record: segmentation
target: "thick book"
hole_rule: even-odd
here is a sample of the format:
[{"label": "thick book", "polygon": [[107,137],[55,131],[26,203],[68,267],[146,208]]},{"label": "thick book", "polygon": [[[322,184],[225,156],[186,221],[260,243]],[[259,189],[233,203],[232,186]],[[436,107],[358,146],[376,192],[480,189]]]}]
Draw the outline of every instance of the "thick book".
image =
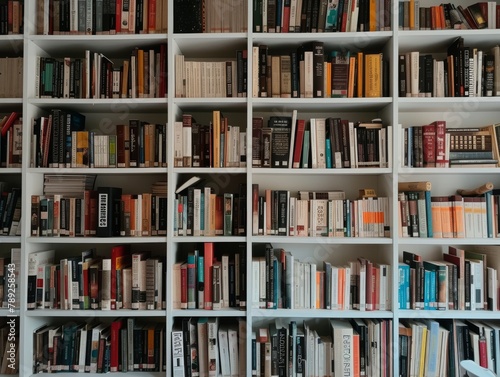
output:
[{"label": "thick book", "polygon": [[271,168],[288,168],[288,164],[290,147],[291,123],[291,117],[285,117],[271,116],[268,123],[268,127],[272,129],[271,158]]}]

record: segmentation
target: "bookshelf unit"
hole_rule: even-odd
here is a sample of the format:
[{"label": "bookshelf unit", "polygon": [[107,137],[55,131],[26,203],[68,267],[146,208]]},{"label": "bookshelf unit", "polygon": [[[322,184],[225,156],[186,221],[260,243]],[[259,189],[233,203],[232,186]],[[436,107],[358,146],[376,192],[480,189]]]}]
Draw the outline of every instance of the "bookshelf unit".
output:
[{"label": "bookshelf unit", "polygon": [[[23,115],[23,168],[0,169],[0,181],[22,186],[22,237],[0,237],[0,257],[7,255],[13,247],[21,247],[20,282],[17,293],[19,298],[19,377],[33,376],[34,331],[42,325],[94,319],[107,323],[118,317],[133,317],[139,321],[164,323],[167,331],[165,372],[133,372],[134,376],[172,376],[172,346],[169,332],[180,319],[187,317],[202,318],[245,319],[247,334],[277,319],[320,322],[330,318],[367,318],[392,320],[392,336],[393,376],[398,375],[398,324],[401,319],[498,319],[498,311],[439,311],[398,309],[398,263],[402,262],[403,250],[418,253],[426,259],[438,259],[447,246],[500,245],[498,238],[464,239],[403,238],[398,235],[398,181],[431,181],[434,195],[452,195],[457,188],[472,188],[489,181],[500,187],[498,168],[404,168],[401,162],[402,127],[445,119],[452,127],[478,127],[497,123],[500,115],[500,97],[450,98],[414,98],[398,97],[398,54],[415,50],[446,55],[446,48],[455,37],[463,36],[467,45],[488,49],[500,43],[500,29],[466,30],[398,30],[398,2],[392,2],[392,27],[390,31],[333,33],[257,33],[252,30],[253,12],[251,0],[236,3],[246,8],[248,32],[232,33],[174,34],[175,15],[172,1],[168,5],[168,33],[100,35],[37,35],[36,1],[25,1],[24,34],[19,36],[0,36],[0,55],[24,55],[23,98],[0,98],[0,116],[16,109]],[[31,252],[54,249],[58,260],[95,246],[98,255],[109,257],[111,246],[130,243],[132,251],[151,250],[153,255],[165,257],[166,310],[27,310],[28,257]],[[129,192],[147,192],[153,182],[168,179],[168,207],[167,236],[146,237],[78,238],[30,237],[30,195],[42,194],[43,177],[45,173],[80,174],[97,174],[97,186],[118,186]],[[324,260],[340,266],[361,256],[391,266],[391,308],[383,311],[284,309],[254,309],[250,300],[252,285],[251,263],[254,256],[262,256],[266,243],[291,252],[300,259],[321,265]],[[251,167],[251,130],[253,117],[290,116],[296,109],[300,119],[334,116],[366,121],[379,118],[392,127],[392,159],[388,168],[330,169],[268,169]],[[310,41],[323,41],[326,51],[341,48],[382,51],[389,64],[389,96],[376,98],[252,98],[252,47],[263,43],[276,51],[288,51]],[[167,123],[167,167],[149,168],[30,168],[30,140],[32,119],[47,113],[54,108],[78,111],[86,116],[86,128],[105,134],[114,132],[114,126],[132,119],[142,119],[157,123]],[[369,238],[293,237],[252,235],[252,184],[258,184],[261,191],[268,189],[297,191],[339,189],[345,191],[347,199],[355,199],[360,188],[374,188],[379,196],[389,197],[391,237]],[[147,48],[167,43],[167,64],[168,89],[166,98],[81,99],[35,98],[36,57],[82,57],[86,49],[102,53],[112,59],[123,60],[135,47]],[[205,242],[214,242],[215,248],[230,253],[233,248],[244,247],[246,254],[247,310],[189,310],[173,309],[172,301],[177,287],[172,285],[173,264],[185,260],[188,253],[196,248],[202,250]],[[175,189],[188,178],[195,175],[207,178],[217,192],[237,192],[240,182],[246,186],[246,236],[173,236]],[[192,114],[199,122],[208,123],[213,110],[219,110],[235,124],[246,130],[247,144],[247,166],[238,168],[174,168],[174,137],[172,125],[186,114]],[[247,98],[175,98],[175,55],[181,53],[190,58],[235,58],[236,50],[248,50]],[[247,375],[251,375],[251,336],[245,338]],[[7,311],[0,308],[0,317],[7,317]],[[465,0],[461,4],[468,5],[474,2]],[[432,5],[427,0],[420,5]]]}]

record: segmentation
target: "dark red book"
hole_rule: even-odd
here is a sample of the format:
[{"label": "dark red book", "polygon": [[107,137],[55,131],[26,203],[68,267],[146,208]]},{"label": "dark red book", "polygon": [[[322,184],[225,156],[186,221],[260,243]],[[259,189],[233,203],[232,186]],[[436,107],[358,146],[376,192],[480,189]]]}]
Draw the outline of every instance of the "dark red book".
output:
[{"label": "dark red book", "polygon": [[292,164],[292,168],[300,168],[300,164],[302,148],[304,138],[305,124],[305,120],[301,119],[298,119],[297,122],[295,140],[293,159]]},{"label": "dark red book", "polygon": [[17,112],[12,112],[8,117],[1,130],[1,135],[2,137],[6,137],[8,131],[12,126],[19,116],[19,113]]},{"label": "dark red book", "polygon": [[213,306],[212,299],[212,269],[214,254],[214,246],[212,242],[205,242],[204,245],[204,293],[205,299],[204,308],[210,310],[211,310]]},{"label": "dark red book", "polygon": [[423,167],[436,167],[436,129],[435,124],[431,124],[422,126],[423,130]]}]

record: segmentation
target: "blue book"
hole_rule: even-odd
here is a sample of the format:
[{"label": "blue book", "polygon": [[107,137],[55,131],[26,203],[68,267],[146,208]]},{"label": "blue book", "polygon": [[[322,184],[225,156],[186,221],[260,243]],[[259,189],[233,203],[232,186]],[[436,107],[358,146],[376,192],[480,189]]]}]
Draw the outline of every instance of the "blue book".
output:
[{"label": "blue book", "polygon": [[302,168],[309,168],[309,159],[310,139],[310,131],[306,130],[304,133],[303,149],[302,154]]},{"label": "blue book", "polygon": [[338,11],[339,1],[337,0],[328,0],[327,9],[326,19],[325,24],[325,32],[332,32],[337,31],[337,27]]},{"label": "blue book", "polygon": [[205,300],[204,293],[204,256],[199,255],[197,259],[197,282],[198,288],[197,286],[198,296],[198,307],[199,309],[203,309]]},{"label": "blue book", "polygon": [[431,300],[431,271],[425,269],[424,274],[424,309],[426,310],[430,310],[431,308],[430,302]]},{"label": "blue book", "polygon": [[207,235],[204,233],[205,225],[205,221],[204,223],[205,217],[205,196],[203,192],[201,192],[200,203],[200,230],[202,235]]},{"label": "blue book", "polygon": [[433,376],[437,376],[438,367],[437,362],[438,364],[439,346],[439,328],[440,326],[438,322],[434,320],[424,320],[428,330],[427,339],[427,355],[426,362],[427,366],[426,375]]},{"label": "blue book", "polygon": [[425,191],[425,201],[426,209],[427,229],[427,236],[430,238],[434,237],[433,236],[433,230],[432,226],[433,226],[432,222],[431,197],[431,192],[429,191]]},{"label": "blue book", "polygon": [[404,263],[400,263],[398,268],[399,272],[398,277],[399,275],[398,288],[398,293],[399,309],[409,309],[410,307],[409,293],[410,267],[409,265]]},{"label": "blue book", "polygon": [[331,145],[331,141],[328,137],[326,140],[325,150],[326,156],[326,168],[332,168],[332,156]]}]

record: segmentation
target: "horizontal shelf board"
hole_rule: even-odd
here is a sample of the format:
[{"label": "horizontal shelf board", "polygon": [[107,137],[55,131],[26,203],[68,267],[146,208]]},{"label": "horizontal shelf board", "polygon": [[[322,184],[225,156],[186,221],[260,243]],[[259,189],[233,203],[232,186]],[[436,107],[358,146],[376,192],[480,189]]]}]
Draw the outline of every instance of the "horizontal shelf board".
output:
[{"label": "horizontal shelf board", "polygon": [[292,175],[296,176],[301,175],[318,175],[322,176],[329,175],[378,175],[391,174],[393,169],[383,168],[372,168],[342,169],[285,169],[263,168],[252,168],[252,175],[275,175],[279,176],[286,175]]},{"label": "horizontal shelf board", "polygon": [[130,49],[130,53],[136,47],[144,48],[150,46],[155,46],[163,43],[167,43],[167,34],[161,33],[159,34],[126,34],[104,35],[31,35],[26,38],[31,41],[41,48],[52,54],[58,54],[63,51],[65,54],[74,53],[82,54],[84,50],[88,49],[94,52],[105,52],[107,57],[112,57],[117,53],[124,52],[124,49]]},{"label": "horizontal shelf board", "polygon": [[131,310],[127,309],[121,310],[76,310],[41,309],[37,310],[26,310],[26,317],[57,317],[59,318],[64,317],[163,317],[167,314],[165,310]]},{"label": "horizontal shelf board", "polygon": [[121,175],[119,174],[127,175],[136,174],[140,175],[149,174],[167,174],[167,170],[166,166],[161,168],[29,168],[27,173],[34,174],[108,174]]},{"label": "horizontal shelf board", "polygon": [[417,237],[413,238],[399,238],[397,243],[400,245],[498,245],[500,242],[500,238],[422,238]]},{"label": "horizontal shelf board", "polygon": [[15,309],[12,312],[10,309],[4,308],[0,308],[0,317],[17,317],[20,315],[20,311],[19,308]]},{"label": "horizontal shelf board", "polygon": [[174,173],[183,174],[211,174],[209,175],[216,174],[243,174],[247,172],[247,168],[207,168],[199,168],[174,168],[173,171]]},{"label": "horizontal shelf board", "polygon": [[[179,53],[183,54],[187,57],[194,57],[198,58],[202,57],[221,58],[236,58],[236,50],[245,50],[247,47],[247,33],[188,33],[186,34],[176,34],[174,40],[175,45],[180,49]],[[220,48],[222,45],[224,48]]]},{"label": "horizontal shelf board", "polygon": [[295,244],[361,244],[368,244],[370,245],[377,244],[383,245],[392,244],[392,238],[377,238],[341,237],[300,237],[294,236],[290,237],[284,236],[250,236],[250,242],[255,243],[277,243],[284,244],[288,243]]},{"label": "horizontal shelf board", "polygon": [[381,46],[389,41],[393,35],[393,31],[378,31],[376,32],[336,32],[314,33],[253,33],[252,38],[254,45],[265,44],[271,47],[293,46],[298,46],[313,41],[319,41],[324,42],[326,48],[336,48],[345,46],[352,48],[358,48],[368,44],[372,47],[377,45]]},{"label": "horizontal shelf board", "polygon": [[500,315],[500,311],[490,311],[480,310],[470,311],[448,310],[398,310],[397,315],[400,319],[422,319],[426,318],[439,319],[498,319]]},{"label": "horizontal shelf board", "polygon": [[400,49],[404,48],[404,52],[415,50],[426,52],[441,52],[446,53],[447,48],[455,38],[462,36],[466,46],[472,46],[482,48],[490,48],[500,42],[500,30],[494,29],[466,30],[453,30],[426,30],[404,31],[397,31],[397,38]]},{"label": "horizontal shelf board", "polygon": [[8,106],[17,105],[22,106],[23,100],[22,98],[0,98],[0,107],[6,107],[8,104]]},{"label": "horizontal shelf board", "polygon": [[252,308],[251,313],[251,317],[281,318],[308,317],[306,318],[393,318],[393,313],[389,311],[363,311],[349,310],[345,311],[339,310],[311,309],[260,309]]},{"label": "horizontal shelf board", "polygon": [[500,172],[499,168],[484,168],[473,167],[469,168],[399,168],[399,175],[409,175],[413,176],[420,175],[431,176],[435,175],[439,176],[444,175],[453,175],[476,174],[497,174]]},{"label": "horizontal shelf board", "polygon": [[173,100],[175,105],[181,107],[183,111],[212,111],[216,107],[222,110],[227,110],[246,111],[247,103],[247,97],[217,97],[215,98],[174,98]]},{"label": "horizontal shelf board", "polygon": [[191,309],[182,310],[178,309],[172,310],[172,316],[175,317],[242,317],[246,316],[246,310],[241,310],[234,308],[235,309],[213,310]]},{"label": "horizontal shelf board", "polygon": [[398,99],[398,104],[399,112],[472,112],[493,111],[497,111],[500,106],[500,97],[429,97],[417,98],[403,97]]},{"label": "horizontal shelf board", "polygon": [[0,236],[0,244],[3,243],[20,243],[21,241],[21,237],[19,236]]},{"label": "horizontal shelf board", "polygon": [[202,236],[198,237],[190,236],[177,236],[172,238],[173,242],[182,243],[210,242],[219,243],[243,242],[246,242],[247,238],[243,236],[224,236],[206,237]]},{"label": "horizontal shelf board", "polygon": [[63,109],[73,109],[77,108],[79,112],[99,113],[104,112],[111,113],[128,111],[133,112],[138,112],[167,113],[167,98],[133,98],[85,99],[70,99],[52,98],[48,99],[38,98],[30,98],[27,103],[48,109],[56,107]]},{"label": "horizontal shelf board", "polygon": [[352,111],[356,110],[371,111],[377,111],[382,109],[393,102],[392,97],[368,98],[262,98],[250,98],[253,108],[253,112],[275,110],[279,106],[282,112],[289,112],[291,117],[292,109],[298,109],[300,118],[300,111],[319,111],[323,112],[328,111]]},{"label": "horizontal shelf board", "polygon": [[0,35],[0,49],[5,52],[8,52],[7,57],[11,52],[17,56],[22,56],[23,54],[24,34],[12,34],[10,35]]},{"label": "horizontal shelf board", "polygon": [[18,174],[22,173],[22,169],[20,168],[0,168],[0,175],[11,174]]},{"label": "horizontal shelf board", "polygon": [[132,243],[137,244],[166,243],[168,237],[27,237],[27,242],[31,243],[44,244],[51,244],[56,243],[60,244],[71,243],[94,244]]}]

